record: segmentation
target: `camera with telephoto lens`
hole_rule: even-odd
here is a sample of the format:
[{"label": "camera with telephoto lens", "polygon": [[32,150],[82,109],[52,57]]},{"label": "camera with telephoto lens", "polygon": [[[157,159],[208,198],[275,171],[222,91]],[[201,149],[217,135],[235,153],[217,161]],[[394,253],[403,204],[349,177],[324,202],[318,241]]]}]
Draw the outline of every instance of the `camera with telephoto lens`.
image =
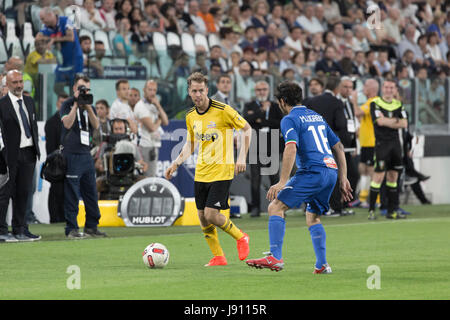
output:
[{"label": "camera with telephoto lens", "polygon": [[77,100],[76,100],[79,106],[90,105],[94,104],[93,103],[93,95],[88,93],[90,89],[89,89],[84,85],[80,85],[78,88],[79,94]]}]

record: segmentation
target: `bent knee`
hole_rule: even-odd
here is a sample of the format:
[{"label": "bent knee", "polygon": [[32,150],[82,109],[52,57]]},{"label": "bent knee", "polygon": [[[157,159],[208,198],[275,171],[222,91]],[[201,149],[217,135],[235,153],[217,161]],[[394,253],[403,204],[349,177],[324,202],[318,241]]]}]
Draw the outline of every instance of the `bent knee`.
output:
[{"label": "bent knee", "polygon": [[277,199],[275,199],[269,204],[268,209],[269,216],[279,216],[283,218],[284,218],[284,213],[288,208],[284,203]]}]

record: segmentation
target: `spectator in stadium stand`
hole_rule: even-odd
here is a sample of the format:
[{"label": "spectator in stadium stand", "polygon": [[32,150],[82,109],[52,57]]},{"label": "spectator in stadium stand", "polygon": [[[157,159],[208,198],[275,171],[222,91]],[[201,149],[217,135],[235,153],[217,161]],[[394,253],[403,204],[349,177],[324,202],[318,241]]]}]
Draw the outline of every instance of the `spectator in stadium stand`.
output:
[{"label": "spectator in stadium stand", "polygon": [[195,28],[195,33],[198,33],[206,35],[208,33],[205,21],[203,19],[199,14],[200,13],[199,8],[199,2],[196,0],[192,0],[194,1],[189,1],[188,6],[188,12],[193,23]]},{"label": "spectator in stadium stand", "polygon": [[138,101],[134,109],[134,115],[141,125],[141,136],[140,145],[143,159],[148,165],[148,169],[143,173],[149,177],[156,177],[157,166],[159,155],[159,150],[161,146],[161,135],[162,131],[161,126],[167,126],[169,122],[168,118],[157,96],[158,83],[154,80],[148,80],[143,89],[143,98]]},{"label": "spectator in stadium stand", "polygon": [[103,74],[103,67],[99,61],[94,61],[92,60],[91,51],[91,45],[92,41],[90,37],[86,35],[80,37],[80,43],[83,54],[83,67],[84,65],[83,71],[91,77],[93,78],[97,78],[102,76]]},{"label": "spectator in stadium stand", "polygon": [[128,103],[129,93],[130,88],[128,80],[124,79],[117,80],[115,85],[117,98],[114,101],[111,106],[109,116],[110,119],[118,119],[127,120],[129,128],[130,128],[131,132],[137,134],[138,130],[137,124],[132,110]]},{"label": "spectator in stadium stand", "polygon": [[159,10],[159,8],[156,2],[152,0],[145,2],[144,11],[144,19],[148,22],[149,30],[150,33],[157,32],[164,32],[164,18],[161,14]]},{"label": "spectator in stadium stand", "polygon": [[139,8],[141,7],[133,7],[132,11],[131,12],[131,17],[130,21],[131,25],[131,29],[133,32],[137,32],[138,30],[139,23],[144,20],[143,11]]},{"label": "spectator in stadium stand", "polygon": [[216,84],[217,88],[217,92],[213,95],[212,94],[211,99],[224,103],[228,105],[231,105],[230,97],[230,93],[232,88],[232,80],[230,75],[226,74],[223,74],[218,77]]},{"label": "spectator in stadium stand", "polygon": [[339,21],[341,21],[341,15],[338,3],[336,1],[328,0],[323,0],[322,3],[324,11],[324,17],[329,25],[333,25],[335,23]]},{"label": "spectator in stadium stand", "polygon": [[188,32],[192,34],[195,34],[195,26],[190,16],[185,10],[185,0],[175,0],[176,18],[177,16],[178,21],[183,32]]},{"label": "spectator in stadium stand", "polygon": [[65,92],[63,87],[68,84],[70,88],[72,87],[75,74],[83,72],[83,56],[77,32],[72,23],[66,16],[57,16],[50,7],[45,7],[40,12],[40,18],[44,26],[38,33],[37,37],[43,36],[50,39],[48,45],[50,50],[54,44],[59,44],[62,57],[62,64],[59,63],[55,71],[55,93]]},{"label": "spectator in stadium stand", "polygon": [[254,96],[254,89],[255,83],[252,77],[253,69],[251,63],[247,61],[243,60],[239,65],[238,73],[235,73],[236,87],[236,98],[237,102],[247,102],[251,101]]},{"label": "spectator in stadium stand", "polygon": [[239,46],[243,49],[250,47],[253,49],[257,48],[257,44],[258,40],[256,29],[254,26],[248,26],[245,30],[242,38],[240,42],[239,41]]},{"label": "spectator in stadium stand", "polygon": [[370,50],[365,53],[365,54],[366,74],[370,75],[372,77],[378,77],[382,76],[382,75],[375,64],[376,58],[376,52],[372,50]]},{"label": "spectator in stadium stand", "polygon": [[37,87],[39,64],[56,64],[56,59],[52,52],[48,49],[47,42],[49,41],[42,38],[35,38],[35,49],[30,52],[26,58],[26,64],[25,62],[24,72],[30,75],[33,79],[34,83],[34,87]]},{"label": "spectator in stadium stand", "polygon": [[302,40],[302,30],[299,26],[295,26],[291,28],[288,36],[284,39],[285,43],[289,48],[289,49],[295,53],[297,53],[303,51]]},{"label": "spectator in stadium stand", "polygon": [[401,63],[407,68],[408,72],[408,77],[410,78],[414,78],[415,76],[415,71],[419,66],[420,65],[416,62],[414,62],[414,53],[413,51],[408,49],[408,50],[405,51],[400,62]]},{"label": "spectator in stadium stand", "polygon": [[318,19],[314,16],[314,5],[312,4],[306,4],[304,7],[304,14],[300,16],[296,19],[296,24],[302,27],[303,29],[304,30],[310,34],[313,34],[318,32],[322,33],[327,30],[325,30]]},{"label": "spectator in stadium stand", "polygon": [[121,0],[118,5],[117,8],[117,12],[115,16],[115,20],[118,21],[122,19],[123,18],[128,18],[131,25],[131,18],[132,20],[131,14],[133,7],[132,1],[130,0]]},{"label": "spectator in stadium stand", "polygon": [[217,79],[222,73],[221,66],[217,61],[216,63],[215,61],[211,63],[209,69],[209,77],[212,79]]},{"label": "spectator in stadium stand", "polygon": [[219,32],[220,38],[220,44],[224,58],[228,60],[231,58],[231,54],[233,51],[237,51],[242,52],[242,50],[239,46],[235,41],[235,34],[232,29],[233,28],[227,27],[221,27]]},{"label": "spectator in stadium stand", "polygon": [[267,71],[269,67],[268,57],[268,53],[266,49],[264,48],[259,48],[256,52],[255,56],[252,62],[252,65],[254,69],[259,69],[263,71]]},{"label": "spectator in stadium stand", "polygon": [[288,46],[284,46],[280,48],[279,48],[277,52],[278,53],[279,61],[279,69],[280,73],[283,73],[285,69],[293,69],[293,66],[291,60],[291,53]]},{"label": "spectator in stadium stand", "polygon": [[404,53],[408,50],[411,50],[414,54],[414,61],[420,64],[423,62],[421,61],[416,61],[421,55],[421,51],[418,45],[415,40],[415,36],[416,30],[415,26],[411,24],[410,24],[405,27],[405,30],[402,41],[398,44],[398,52],[400,57],[403,57]]},{"label": "spectator in stadium stand", "polygon": [[315,73],[322,72],[325,74],[328,74],[337,72],[342,75],[345,73],[343,71],[337,62],[335,60],[336,55],[336,51],[334,47],[332,46],[327,46],[325,49],[324,55],[323,59],[322,59],[318,61],[317,62],[315,66]]},{"label": "spectator in stadium stand", "polygon": [[243,49],[242,60],[253,61],[255,58],[255,52],[253,47],[247,47]]},{"label": "spectator in stadium stand", "polygon": [[149,25],[146,19],[139,22],[137,32],[134,32],[131,39],[133,50],[138,57],[147,57],[148,54],[151,48],[150,47],[152,44],[152,36],[149,30]]},{"label": "spectator in stadium stand", "polygon": [[181,35],[182,34],[182,30],[177,17],[176,15],[176,11],[175,6],[171,3],[165,2],[160,8],[161,13],[164,18],[165,31],[166,33],[171,32]]},{"label": "spectator in stadium stand", "polygon": [[106,53],[105,44],[100,40],[96,40],[94,44],[94,55],[91,60],[94,63],[98,64],[102,68],[98,67],[97,69],[98,75],[99,77],[103,77],[104,72],[102,59],[103,59]]},{"label": "spectator in stadium stand", "polygon": [[312,75],[311,68],[310,68],[306,65],[305,56],[305,52],[303,51],[299,51],[294,54],[291,59],[292,65],[292,67],[295,73],[297,78],[308,78]]},{"label": "spectator in stadium stand", "polygon": [[354,36],[353,49],[356,51],[361,51],[366,52],[370,49],[370,45],[365,35],[365,28],[359,24],[355,24],[353,27],[354,32]]},{"label": "spectator in stadium stand", "polygon": [[247,27],[252,26],[251,17],[252,19],[252,13],[253,15],[252,9],[249,5],[244,3],[240,8],[240,10],[241,22],[240,22],[242,29],[246,30]]},{"label": "spectator in stadium stand", "polygon": [[213,6],[209,9],[209,13],[213,16],[214,20],[215,29],[219,32],[223,25],[223,9],[222,11],[221,7],[216,6]]},{"label": "spectator in stadium stand", "polygon": [[131,40],[131,35],[132,35],[130,31],[131,27],[130,22],[128,18],[123,18],[117,22],[118,27],[118,31],[113,40],[113,47],[116,55],[123,58],[129,58],[132,56],[133,52]]},{"label": "spectator in stadium stand", "polygon": [[393,45],[398,45],[402,39],[401,36],[401,30],[404,28],[405,20],[400,17],[400,12],[397,8],[391,7],[387,10],[388,17],[382,22],[384,30],[386,30],[387,37],[386,39]]},{"label": "spectator in stadium stand", "polygon": [[221,46],[219,45],[215,45],[210,48],[210,56],[208,60],[207,61],[207,65],[211,66],[214,62],[219,64],[221,68],[221,72],[225,72],[229,69],[228,66],[228,61],[224,58]]},{"label": "spectator in stadium stand", "polygon": [[[62,94],[58,96],[56,104],[56,113],[46,121],[44,129],[45,133],[45,140],[46,154],[48,155],[60,148],[61,140],[62,125],[60,111],[62,103],[68,98],[68,94]],[[64,212],[64,182],[53,182],[50,186],[48,197],[48,207],[50,219],[50,223],[57,223],[65,221]]]},{"label": "spectator in stadium stand", "polygon": [[275,23],[271,22],[267,26],[266,30],[266,34],[258,38],[258,48],[263,48],[267,50],[268,51],[275,51],[284,46],[285,45],[284,40],[279,36],[281,36],[280,31]]},{"label": "spectator in stadium stand", "polygon": [[195,72],[200,72],[203,74],[207,75],[208,73],[208,68],[206,64],[207,54],[205,51],[206,50],[197,50],[196,53],[195,64],[192,69],[194,73]]},{"label": "spectator in stadium stand", "polygon": [[377,60],[375,60],[374,64],[377,68],[382,75],[383,73],[393,71],[393,67],[389,61],[388,60],[388,52],[384,50],[380,51],[379,51],[377,56]]},{"label": "spectator in stadium stand", "polygon": [[256,29],[258,36],[260,37],[266,34],[267,28],[269,23],[267,17],[270,8],[269,7],[268,3],[264,0],[258,0],[252,4],[252,12],[253,14],[251,18],[251,23]]},{"label": "spectator in stadium stand", "polygon": [[317,58],[318,60],[319,55],[316,51],[312,50],[310,50],[307,52],[306,59],[306,65],[311,68],[313,75],[315,75],[315,67],[317,63]]},{"label": "spectator in stadium stand", "polygon": [[216,29],[214,18],[213,16],[209,11],[211,6],[209,0],[202,0],[200,1],[199,10],[197,14],[197,15],[202,18],[205,24],[207,33],[215,33],[219,30]]},{"label": "spectator in stadium stand", "polygon": [[[271,147],[272,143],[276,143],[280,146],[276,151],[277,155],[282,150],[279,139],[280,137],[279,133],[275,135],[272,134],[274,129],[280,129],[280,122],[283,116],[276,102],[269,100],[270,92],[269,84],[265,81],[258,81],[255,85],[255,94],[256,98],[252,101],[245,104],[243,114],[244,117],[253,129],[256,130],[256,139],[252,139],[254,148],[249,148],[253,154],[249,154],[250,160],[255,162],[250,162],[251,188],[251,217],[256,217],[260,216],[261,207],[260,206],[260,199],[261,177],[263,175],[262,168],[266,166],[273,168],[274,163],[264,163],[260,157],[262,155],[270,159],[274,158],[271,153]],[[269,175],[270,185],[274,185],[279,179],[278,171]],[[266,145],[261,147],[260,138],[263,134],[267,135]],[[278,141],[272,141],[275,136]],[[278,156],[274,157],[278,160]]]},{"label": "spectator in stadium stand", "polygon": [[244,34],[245,29],[243,27],[241,23],[243,21],[241,17],[241,15],[240,8],[238,4],[233,2],[229,5],[227,14],[225,18],[223,26],[231,28],[233,31],[239,33],[240,35]]},{"label": "spectator in stadium stand", "polygon": [[354,56],[353,63],[358,72],[357,73],[358,76],[364,76],[366,72],[365,69],[365,55],[363,51],[356,51]]},{"label": "spectator in stadium stand", "polygon": [[94,0],[83,0],[83,6],[80,11],[80,22],[81,28],[86,29],[92,32],[106,28],[106,22],[102,18],[99,11],[95,6]]},{"label": "spectator in stadium stand", "polygon": [[303,104],[304,104],[308,103],[308,99],[310,99],[313,97],[315,97],[322,94],[324,90],[324,82],[319,78],[311,78],[308,83],[309,93],[311,94],[307,97],[309,98],[305,98]]},{"label": "spectator in stadium stand", "polygon": [[100,9],[99,10],[100,15],[103,20],[105,24],[105,28],[104,29],[105,31],[116,30],[116,20],[115,22],[116,11],[114,8],[115,4],[115,0],[102,0],[102,5]]},{"label": "spectator in stadium stand", "polygon": [[437,66],[440,66],[445,64],[446,63],[443,58],[441,51],[439,47],[439,38],[437,32],[429,32],[431,33],[427,33],[427,37],[428,43],[427,47],[429,51],[431,57]]},{"label": "spectator in stadium stand", "polygon": [[283,18],[284,12],[284,8],[282,4],[278,2],[275,2],[272,7],[271,13],[268,16],[268,21],[273,21],[277,26],[281,32],[281,38],[286,38],[289,34],[290,33],[289,28],[287,24]]}]

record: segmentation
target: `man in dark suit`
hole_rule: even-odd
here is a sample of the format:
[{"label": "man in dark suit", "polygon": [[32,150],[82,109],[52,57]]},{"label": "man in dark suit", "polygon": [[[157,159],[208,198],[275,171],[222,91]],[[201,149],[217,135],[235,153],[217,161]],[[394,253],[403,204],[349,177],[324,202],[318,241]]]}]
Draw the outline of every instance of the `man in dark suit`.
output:
[{"label": "man in dark suit", "polygon": [[[344,146],[351,144],[352,137],[348,134],[347,127],[347,120],[345,116],[344,107],[342,101],[335,96],[339,92],[340,78],[336,76],[330,76],[327,80],[324,93],[320,95],[311,98],[304,101],[305,106],[319,113],[323,117],[330,127],[339,138]],[[342,210],[341,195],[338,186],[333,192],[330,201],[330,206],[334,211],[336,215],[346,214]]]},{"label": "man in dark suit", "polygon": [[[256,217],[260,215],[260,187],[262,175],[268,175],[270,180],[270,185],[276,184],[279,180],[278,171],[279,157],[282,144],[279,143],[281,138],[279,133],[280,123],[283,116],[279,108],[277,103],[269,100],[269,84],[265,81],[258,81],[255,85],[255,91],[256,99],[250,102],[245,105],[243,115],[252,128],[256,130],[256,139],[252,138],[252,145],[249,152],[249,163],[251,178],[251,187],[252,203],[251,216]],[[280,146],[272,152],[272,147]],[[267,145],[262,145],[263,141],[267,141]],[[277,163],[272,163],[275,158]],[[273,139],[279,140],[276,143]],[[266,134],[266,139],[262,138]]]},{"label": "man in dark suit", "polygon": [[0,234],[8,233],[8,228],[6,224],[6,216],[10,197],[13,202],[12,227],[12,233],[18,241],[33,241],[40,240],[41,237],[33,234],[29,231],[25,217],[27,204],[27,200],[31,191],[36,161],[40,154],[38,143],[38,131],[36,119],[35,106],[31,97],[23,95],[23,76],[21,72],[17,70],[10,70],[7,74],[6,83],[9,91],[7,95],[0,99],[0,120],[3,125],[3,140],[7,150],[7,161],[9,168],[9,174],[10,178],[8,182],[0,192]]},{"label": "man in dark suit", "polygon": [[211,99],[230,105],[231,103],[230,98],[230,94],[232,87],[232,83],[231,76],[227,74],[222,74],[218,77],[216,87],[217,85],[217,92],[212,97],[211,95]]},{"label": "man in dark suit", "polygon": [[[61,103],[68,98],[67,94],[63,93],[58,96],[58,99],[56,105],[57,112],[50,118],[46,122],[44,127],[46,140],[46,151],[47,155],[60,148],[61,140],[62,124],[60,114]],[[64,213],[64,182],[57,182],[55,183],[51,183],[48,199],[48,206],[50,218],[50,223],[65,222]]]},{"label": "man in dark suit", "polygon": [[[9,179],[9,172],[7,162],[7,158],[6,147],[4,143],[2,134],[4,131],[3,126],[0,120],[0,193],[4,192],[3,188],[7,183]],[[7,232],[6,215],[0,223],[0,228],[4,229],[6,225],[6,233],[4,232],[0,233],[0,242],[18,242],[16,238]]]}]

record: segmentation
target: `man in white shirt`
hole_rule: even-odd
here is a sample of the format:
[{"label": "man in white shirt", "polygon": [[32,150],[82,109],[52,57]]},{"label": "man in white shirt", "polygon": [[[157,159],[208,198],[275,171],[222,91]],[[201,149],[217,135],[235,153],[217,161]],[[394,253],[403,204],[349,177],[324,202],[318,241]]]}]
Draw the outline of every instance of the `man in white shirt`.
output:
[{"label": "man in white shirt", "polygon": [[115,1],[113,0],[102,0],[102,6],[99,10],[99,13],[106,25],[104,30],[116,30],[116,26],[115,21],[116,10],[114,9]]},{"label": "man in white shirt", "polygon": [[199,5],[198,1],[194,0],[193,1],[189,1],[188,8],[189,15],[194,24],[196,33],[207,34],[207,30],[206,25],[203,19],[199,16],[198,15],[199,9]]},{"label": "man in white shirt", "polygon": [[143,89],[144,97],[135,105],[134,114],[140,125],[140,135],[141,133],[140,145],[144,161],[148,164],[148,168],[144,175],[155,178],[159,153],[159,149],[161,146],[161,135],[163,132],[160,125],[166,126],[169,122],[167,115],[163,109],[156,95],[157,93],[157,82],[154,80],[148,80]]},{"label": "man in white shirt", "polygon": [[313,34],[319,32],[323,32],[325,31],[319,20],[314,16],[314,9],[313,5],[310,4],[305,6],[305,14],[301,16],[296,19],[296,23],[300,25],[304,30],[311,34]]},{"label": "man in white shirt", "polygon": [[303,51],[301,39],[302,34],[302,30],[299,26],[295,26],[290,29],[290,33],[289,36],[287,36],[285,40],[285,44],[289,47],[289,49],[296,53],[297,52]]},{"label": "man in white shirt", "polygon": [[115,86],[116,90],[117,99],[112,103],[110,110],[109,116],[111,120],[116,119],[120,119],[127,120],[130,129],[133,133],[137,134],[137,124],[132,110],[128,103],[129,93],[130,88],[128,80],[124,79],[121,79],[117,81]]}]

